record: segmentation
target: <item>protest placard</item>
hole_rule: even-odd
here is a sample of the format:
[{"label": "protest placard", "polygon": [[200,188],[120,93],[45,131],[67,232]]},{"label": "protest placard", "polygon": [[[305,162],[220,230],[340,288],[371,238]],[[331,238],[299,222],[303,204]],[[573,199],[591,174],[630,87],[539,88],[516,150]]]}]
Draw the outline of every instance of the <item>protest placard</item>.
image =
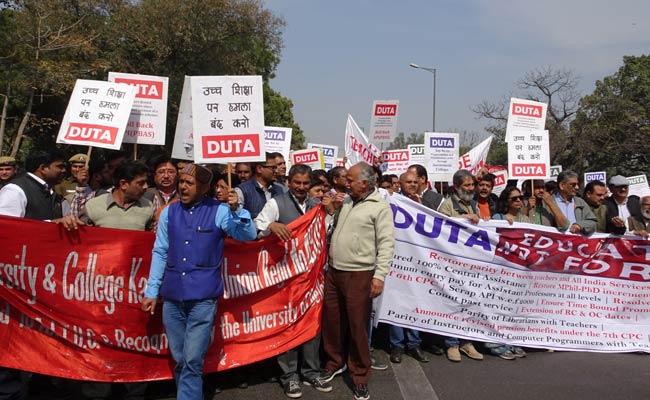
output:
[{"label": "protest placard", "polygon": [[549,142],[548,131],[544,130],[514,130],[508,143],[508,174],[511,179],[545,179],[549,177],[550,167]]},{"label": "protest placard", "polygon": [[382,143],[389,143],[393,141],[395,137],[399,104],[399,100],[375,100],[373,103],[369,137],[371,142],[375,144]]},{"label": "protest placard", "polygon": [[380,156],[380,150],[373,144],[369,142],[367,137],[358,126],[350,114],[348,114],[345,135],[345,155],[347,158],[350,165],[363,161],[373,165]]},{"label": "protest placard", "polygon": [[512,227],[503,221],[474,225],[461,218],[451,219],[401,196],[390,196],[395,228],[395,253],[380,302],[379,321],[412,329],[471,340],[523,346],[569,350],[611,352],[650,351],[650,265],[648,261],[649,248],[646,240],[634,240],[611,236],[587,237],[562,233],[536,225],[515,223]]},{"label": "protest placard", "polygon": [[291,153],[291,164],[294,165],[298,164],[302,164],[310,166],[312,170],[319,169],[324,169],[324,164],[323,157],[321,149],[307,149],[305,150],[301,150],[295,151]]},{"label": "protest placard", "polygon": [[200,76],[191,78],[192,128],[194,143],[194,162],[213,163],[222,163],[242,161],[261,161],[265,159],[263,94],[262,76]]},{"label": "protest placard", "polygon": [[558,176],[563,170],[563,169],[562,165],[553,165],[555,166],[550,166],[550,178],[551,180],[555,180]]},{"label": "protest placard", "polygon": [[190,76],[185,76],[184,81],[179,108],[172,151],[172,157],[177,159],[186,160],[194,160],[194,141],[192,129],[192,113],[190,80]]},{"label": "protest placard", "polygon": [[[0,279],[0,336],[11,351],[0,352],[0,366],[72,379],[111,382],[149,381],[173,378],[173,363],[166,334],[163,328],[161,302],[153,315],[140,311],[140,305],[147,282],[155,235],[149,232],[87,227],[68,233],[59,225],[27,219],[0,217],[0,240],[7,255],[16,256],[16,267],[25,273],[6,275],[4,267]],[[273,235],[254,242],[241,242],[226,238],[221,274],[224,286],[205,363],[205,373],[237,367],[275,356],[312,339],[320,330],[321,310],[323,295],[323,268],[326,257],[325,213],[322,208],[316,208],[289,224],[293,240],[282,242]]]},{"label": "protest placard", "polygon": [[509,142],[511,140],[513,131],[518,130],[544,130],[545,126],[547,109],[547,104],[530,100],[511,98],[509,106],[509,111],[506,131],[505,142]]},{"label": "protest placard", "polygon": [[424,146],[427,163],[424,167],[428,170],[429,181],[434,182],[440,181],[445,182],[451,181],[453,174],[458,170],[459,150],[459,133],[441,133],[425,132],[425,141]]},{"label": "protest placard", "polygon": [[267,152],[277,152],[282,154],[286,158],[288,158],[290,151],[292,135],[292,128],[264,126],[265,150]]},{"label": "protest placard", "polygon": [[495,179],[494,186],[492,192],[493,193],[498,196],[506,188],[508,180],[508,175],[507,170],[503,169],[489,172],[495,175]]},{"label": "protest placard", "polygon": [[398,150],[389,150],[382,153],[384,162],[382,165],[382,172],[385,174],[395,174],[399,176],[406,171],[411,163],[410,160],[410,153],[408,149],[402,149]]},{"label": "protest placard", "polygon": [[630,184],[628,191],[628,195],[635,195],[641,197],[650,195],[650,189],[647,178],[645,174],[641,175],[633,176],[627,178]]},{"label": "protest placard", "polygon": [[492,140],[494,136],[491,135],[459,158],[459,169],[468,169],[474,176],[480,168],[484,167]]},{"label": "protest placard", "polygon": [[418,164],[426,167],[426,156],[424,146],[424,144],[411,144],[407,146],[409,151],[409,157],[411,164]]},{"label": "protest placard", "polygon": [[596,172],[588,172],[584,174],[584,185],[586,185],[591,182],[597,180],[602,182],[605,183],[607,182],[606,177],[606,171],[600,171]]},{"label": "protest placard", "polygon": [[322,151],[324,163],[324,169],[329,170],[336,166],[338,155],[338,146],[319,144],[312,143],[308,143],[307,148],[310,149],[319,149]]},{"label": "protest placard", "polygon": [[56,142],[67,144],[99,147],[118,150],[121,145],[135,96],[135,91],[133,87],[126,84],[101,81],[78,79],[75,85],[58,134]]},{"label": "protest placard", "polygon": [[136,89],[135,97],[122,143],[132,143],[154,145],[164,145],[166,136],[166,124],[168,96],[168,77],[163,77],[123,73],[109,72],[108,78],[109,82],[124,83],[132,86]]}]

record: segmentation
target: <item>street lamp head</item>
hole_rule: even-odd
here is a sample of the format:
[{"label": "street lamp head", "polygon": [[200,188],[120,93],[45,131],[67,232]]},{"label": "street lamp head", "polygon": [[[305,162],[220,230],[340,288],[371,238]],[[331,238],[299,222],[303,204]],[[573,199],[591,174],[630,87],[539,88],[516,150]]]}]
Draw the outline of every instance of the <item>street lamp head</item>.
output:
[{"label": "street lamp head", "polygon": [[409,66],[415,68],[420,68],[420,66],[414,63],[410,63]]}]

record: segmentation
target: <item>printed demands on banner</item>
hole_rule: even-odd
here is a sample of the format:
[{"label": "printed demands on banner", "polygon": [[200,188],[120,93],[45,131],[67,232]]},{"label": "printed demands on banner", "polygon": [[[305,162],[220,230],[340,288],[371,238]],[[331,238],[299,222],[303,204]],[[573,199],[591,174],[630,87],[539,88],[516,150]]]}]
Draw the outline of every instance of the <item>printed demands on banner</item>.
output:
[{"label": "printed demands on banner", "polygon": [[509,227],[504,221],[469,226],[461,220],[448,218],[400,196],[391,196],[390,201],[393,209],[396,237],[395,253],[390,273],[386,278],[378,321],[448,336],[524,346],[570,350],[609,352],[650,351],[650,248],[645,241],[602,236],[590,238],[558,233],[554,230],[540,231],[538,226],[526,224]]}]

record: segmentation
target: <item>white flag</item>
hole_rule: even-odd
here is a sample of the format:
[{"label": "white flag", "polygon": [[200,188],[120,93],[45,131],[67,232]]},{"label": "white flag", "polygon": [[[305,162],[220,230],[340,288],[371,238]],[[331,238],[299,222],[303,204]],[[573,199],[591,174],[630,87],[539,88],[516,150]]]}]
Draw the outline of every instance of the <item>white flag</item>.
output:
[{"label": "white flag", "polygon": [[487,158],[488,153],[493,137],[494,136],[489,136],[489,137],[476,146],[459,158],[459,169],[465,169],[470,171],[474,176],[478,171],[479,169],[485,166],[485,162]]},{"label": "white flag", "polygon": [[380,157],[380,150],[370,142],[367,137],[358,126],[350,114],[348,114],[345,135],[345,154],[350,164],[353,165],[359,162],[364,161],[372,165]]}]

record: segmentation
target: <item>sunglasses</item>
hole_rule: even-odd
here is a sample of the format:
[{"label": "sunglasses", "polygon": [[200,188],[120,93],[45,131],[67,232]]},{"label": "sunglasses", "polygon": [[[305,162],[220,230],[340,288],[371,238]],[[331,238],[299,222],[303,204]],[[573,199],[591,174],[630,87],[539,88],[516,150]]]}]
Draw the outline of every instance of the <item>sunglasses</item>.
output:
[{"label": "sunglasses", "polygon": [[521,195],[519,196],[514,196],[509,198],[509,200],[514,201],[523,201],[523,197],[525,197]]}]

